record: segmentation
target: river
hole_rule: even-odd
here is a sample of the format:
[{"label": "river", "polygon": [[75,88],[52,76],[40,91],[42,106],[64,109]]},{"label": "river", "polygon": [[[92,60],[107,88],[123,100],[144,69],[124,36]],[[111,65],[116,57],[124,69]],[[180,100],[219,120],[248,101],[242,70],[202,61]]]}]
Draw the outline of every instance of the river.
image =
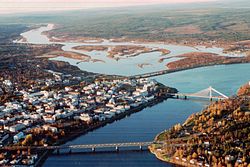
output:
[{"label": "river", "polygon": [[[81,69],[86,71],[105,74],[126,75],[134,75],[144,73],[157,71],[161,70],[166,69],[166,64],[180,58],[173,57],[181,54],[193,52],[202,52],[215,53],[224,56],[236,57],[240,56],[244,56],[243,54],[223,53],[223,49],[215,47],[210,48],[202,47],[204,46],[194,47],[184,46],[168,44],[158,43],[146,43],[124,42],[113,42],[106,39],[99,43],[93,43],[65,42],[50,42],[46,35],[41,34],[45,31],[49,31],[53,29],[53,24],[48,24],[48,26],[43,26],[39,28],[25,32],[21,34],[28,43],[37,44],[59,44],[63,45],[62,50],[67,51],[71,51],[88,55],[93,59],[98,59],[104,62],[84,62],[78,64],[79,60],[69,58],[61,57],[52,58],[51,60],[56,60],[69,62],[71,64],[77,66]],[[138,56],[133,57],[123,58],[118,61],[107,57],[107,51],[91,51],[91,52],[76,50],[72,48],[79,46],[101,46],[99,45],[106,46],[129,45],[136,45],[143,46],[155,49],[155,48],[166,49],[170,50],[171,52],[169,55],[162,56],[160,52],[143,53]],[[139,64],[145,64],[149,64],[143,68],[138,67]],[[164,60],[162,63],[158,62],[160,58],[170,58]]]},{"label": "river", "polygon": [[[74,140],[67,143],[68,144],[108,143],[117,142],[152,141],[156,135],[158,133],[172,126],[177,123],[182,122],[192,113],[198,112],[208,105],[208,102],[195,101],[187,100],[188,101],[170,99],[159,104],[141,111],[121,120],[81,136]],[[250,68],[249,64],[236,64],[232,65],[221,65],[188,70],[161,76],[154,78],[161,83],[177,88],[181,92],[187,93],[194,92],[207,88],[208,86],[212,86],[216,89],[227,95],[235,94],[239,86],[249,81],[250,76],[249,72]],[[53,166],[91,166],[96,167],[100,166],[104,167],[131,166],[157,166],[155,167],[171,166],[170,164],[164,163],[156,159],[154,155],[146,151],[142,152],[127,152],[113,153],[91,154],[79,154],[51,156],[45,162],[44,166],[48,167]],[[112,73],[117,72],[120,74],[128,75],[132,73],[134,74],[147,71],[148,72],[154,69],[146,68],[142,70],[133,65],[130,64],[128,73],[121,65],[120,68],[121,72],[113,70],[112,66],[106,67],[107,69],[99,64],[89,63],[84,63],[79,65],[80,68],[87,71],[89,70],[95,72],[103,70],[104,73],[112,74]],[[43,36],[40,41],[38,33],[42,33],[39,31],[32,31],[37,33],[33,36],[31,31],[24,35],[29,43],[35,43],[46,44],[51,43]],[[194,48],[177,46],[173,46],[176,50],[172,49],[172,54],[183,53],[193,51]],[[61,58],[64,61],[68,61],[73,64],[72,60]],[[220,49],[210,49],[217,52],[221,52]],[[144,60],[144,56],[140,54],[141,60]],[[32,41],[32,37],[35,37],[36,42]],[[64,47],[68,46],[67,43],[63,43]],[[148,57],[152,58],[149,53]],[[169,46],[165,46],[168,50]],[[155,67],[159,69],[163,67]]]}]

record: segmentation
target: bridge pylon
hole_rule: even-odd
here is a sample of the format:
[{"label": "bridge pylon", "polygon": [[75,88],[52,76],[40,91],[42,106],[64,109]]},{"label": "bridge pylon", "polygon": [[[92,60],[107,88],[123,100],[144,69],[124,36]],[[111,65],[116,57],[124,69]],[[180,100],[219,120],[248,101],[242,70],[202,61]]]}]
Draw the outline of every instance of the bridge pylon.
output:
[{"label": "bridge pylon", "polygon": [[191,94],[190,95],[190,96],[205,97],[209,98],[210,99],[218,98],[219,99],[226,99],[229,97],[215,89],[211,86],[209,86],[209,87],[198,92]]}]

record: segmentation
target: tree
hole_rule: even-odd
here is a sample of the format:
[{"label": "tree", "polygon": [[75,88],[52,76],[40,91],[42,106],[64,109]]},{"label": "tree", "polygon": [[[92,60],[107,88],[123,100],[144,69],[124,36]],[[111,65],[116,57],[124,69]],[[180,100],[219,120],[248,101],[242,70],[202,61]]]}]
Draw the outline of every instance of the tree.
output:
[{"label": "tree", "polygon": [[30,134],[29,136],[28,134],[22,143],[22,145],[28,145],[32,144],[32,135]]},{"label": "tree", "polygon": [[193,160],[194,159],[197,159],[198,156],[196,152],[195,151],[192,155]]}]

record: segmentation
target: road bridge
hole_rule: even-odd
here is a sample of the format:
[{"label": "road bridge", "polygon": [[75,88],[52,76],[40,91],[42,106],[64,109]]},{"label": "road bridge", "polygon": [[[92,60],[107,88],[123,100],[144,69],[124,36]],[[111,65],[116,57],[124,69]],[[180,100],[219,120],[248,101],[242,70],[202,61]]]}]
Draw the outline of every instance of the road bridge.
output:
[{"label": "road bridge", "polygon": [[[97,148],[98,149],[111,149],[111,151],[115,151],[113,150],[119,151],[119,149],[126,148],[136,148],[136,150],[143,150],[143,147],[147,147],[146,148],[152,144],[163,144],[165,143],[155,142],[130,142],[126,143],[113,143],[95,144],[86,144],[72,145],[68,145],[50,146],[8,146],[2,147],[1,146],[0,151],[9,151],[22,150],[26,150],[41,151],[52,150],[50,151],[56,150],[59,155],[61,149],[62,150],[68,150],[69,153],[72,153],[73,150],[81,149],[90,150],[91,152],[95,152]],[[174,146],[181,146],[184,144],[168,144],[169,147]]]},{"label": "road bridge", "polygon": [[220,92],[210,86],[210,87],[207,88],[195,93],[180,93],[168,94],[177,98],[179,98],[184,97],[182,98],[187,99],[189,97],[200,98],[213,100],[213,99],[217,100],[221,100],[226,99],[229,97]]},{"label": "road bridge", "polygon": [[53,150],[68,149],[72,150],[73,149],[91,149],[94,151],[95,149],[102,148],[114,148],[117,150],[120,148],[133,147],[137,147],[141,149],[142,147],[146,147],[154,143],[152,142],[131,142],[127,143],[113,143],[95,144],[86,144],[72,145],[68,145],[50,146],[9,146],[1,147],[0,150],[25,150],[29,149],[34,150]]},{"label": "road bridge", "polygon": [[135,75],[127,77],[129,79],[135,79],[148,78],[157,76],[162,75],[163,75],[176,72],[181,71],[186,69],[181,68],[179,69],[170,69],[158,71],[146,73],[137,75]]}]

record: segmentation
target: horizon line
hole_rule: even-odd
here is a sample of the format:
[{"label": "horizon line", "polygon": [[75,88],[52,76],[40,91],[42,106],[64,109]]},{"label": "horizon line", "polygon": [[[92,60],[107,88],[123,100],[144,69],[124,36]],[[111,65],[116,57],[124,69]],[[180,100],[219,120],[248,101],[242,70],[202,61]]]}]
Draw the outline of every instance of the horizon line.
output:
[{"label": "horizon line", "polygon": [[[144,4],[140,2],[141,3],[129,3],[117,5],[113,5],[107,4],[109,5],[104,5],[98,4],[101,6],[93,5],[88,6],[84,6],[84,3],[76,3],[80,6],[69,6],[71,7],[65,6],[66,5],[56,7],[50,6],[24,6],[16,7],[18,6],[2,6],[1,3],[4,3],[0,1],[0,14],[6,15],[10,14],[11,15],[21,14],[30,13],[37,13],[54,12],[73,11],[83,10],[98,9],[111,9],[120,8],[133,7],[146,6],[155,5],[153,6],[160,5],[174,5],[202,3],[213,2],[219,1],[217,0],[194,0],[183,2],[177,1],[179,2],[154,2],[144,3]],[[40,4],[43,2],[33,2],[33,4]],[[55,2],[54,5],[56,4]]]}]

